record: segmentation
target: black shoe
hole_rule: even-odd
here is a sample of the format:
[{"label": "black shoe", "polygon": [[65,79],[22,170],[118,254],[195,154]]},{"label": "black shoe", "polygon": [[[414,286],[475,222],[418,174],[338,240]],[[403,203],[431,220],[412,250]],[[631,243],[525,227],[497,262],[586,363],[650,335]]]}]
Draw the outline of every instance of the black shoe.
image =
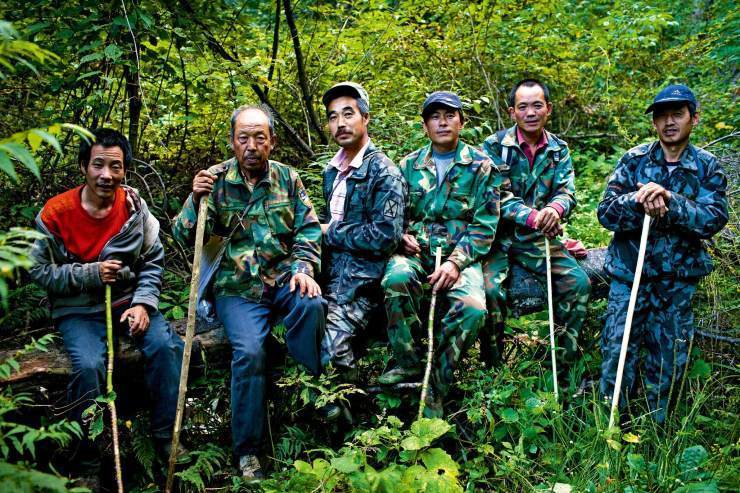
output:
[{"label": "black shoe", "polygon": [[320,407],[316,410],[319,417],[322,421],[327,422],[333,422],[337,420],[341,416],[343,411],[341,405],[332,402]]},{"label": "black shoe", "polygon": [[[172,438],[167,439],[161,438],[163,439],[155,439],[155,449],[158,455],[164,464],[168,465],[172,450]],[[178,442],[176,457],[176,462],[180,462],[190,453],[188,449],[183,446],[182,442]]]},{"label": "black shoe", "polygon": [[239,468],[243,477],[247,483],[260,483],[264,478],[260,463],[256,455],[242,455],[239,460]]}]

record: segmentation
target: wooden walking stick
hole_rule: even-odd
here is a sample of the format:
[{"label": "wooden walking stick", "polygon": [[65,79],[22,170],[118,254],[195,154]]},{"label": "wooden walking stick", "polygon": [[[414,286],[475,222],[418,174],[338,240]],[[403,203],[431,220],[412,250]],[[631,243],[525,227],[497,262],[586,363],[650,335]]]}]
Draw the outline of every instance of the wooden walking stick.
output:
[{"label": "wooden walking stick", "polygon": [[634,279],[630,296],[621,346],[613,395],[609,423],[609,429],[614,425],[615,416],[619,401],[623,374],[632,323],[637,296],[644,262],[647,240],[649,232],[651,217],[646,214],[644,218]]},{"label": "wooden walking stick", "polygon": [[113,374],[114,362],[113,329],[112,315],[111,284],[106,284],[105,289],[106,321],[107,347],[107,361],[106,390],[108,397],[108,405],[111,417],[111,422],[114,458],[116,481],[119,493],[123,493],[122,473],[120,459],[119,438],[117,424],[117,415],[115,403],[113,396],[113,382],[112,378]]},{"label": "wooden walking stick", "polygon": [[200,276],[200,267],[206,221],[207,220],[208,194],[200,198],[196,227],[195,248],[192,266],[192,272],[184,347],[175,420],[172,439],[172,445],[169,460],[165,492],[171,493],[174,479],[174,471],[177,458],[177,453],[182,420],[184,412],[190,359],[195,328],[197,301],[197,295]]},{"label": "wooden walking stick", "polygon": [[554,312],[553,305],[552,280],[551,264],[550,245],[549,240],[545,235],[545,247],[547,286],[547,291],[549,318],[549,325],[551,352],[551,357],[553,380],[553,386],[555,399],[558,400],[558,389],[555,346]]},{"label": "wooden walking stick", "polygon": [[[434,320],[434,316],[436,304],[436,294],[433,290],[429,311],[427,337],[428,335],[428,346],[426,366],[422,384],[422,387],[418,415],[418,419],[422,418],[425,405],[425,401],[427,396],[433,357],[433,352],[434,336],[433,332]],[[438,246],[436,250],[435,263],[435,270],[439,269],[441,262],[441,255],[442,253],[441,246]]]}]

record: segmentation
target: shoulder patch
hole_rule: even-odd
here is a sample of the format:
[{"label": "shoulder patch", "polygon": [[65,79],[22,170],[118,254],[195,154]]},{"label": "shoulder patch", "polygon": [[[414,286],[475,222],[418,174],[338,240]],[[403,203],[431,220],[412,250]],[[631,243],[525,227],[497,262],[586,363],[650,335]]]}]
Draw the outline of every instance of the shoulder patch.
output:
[{"label": "shoulder patch", "polygon": [[399,212],[400,206],[399,202],[394,199],[391,199],[386,202],[383,213],[385,217],[394,218],[398,216]]},{"label": "shoulder patch", "polygon": [[310,198],[304,186],[299,186],[297,192],[299,198],[303,204],[307,207],[312,208],[312,204],[310,200]]}]

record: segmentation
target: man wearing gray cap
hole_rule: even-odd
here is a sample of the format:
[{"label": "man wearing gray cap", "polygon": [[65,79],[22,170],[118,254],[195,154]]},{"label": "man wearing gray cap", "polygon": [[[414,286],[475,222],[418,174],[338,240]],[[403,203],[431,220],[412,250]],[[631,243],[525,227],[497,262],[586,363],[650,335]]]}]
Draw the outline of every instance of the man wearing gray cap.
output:
[{"label": "man wearing gray cap", "polygon": [[[405,157],[399,167],[409,187],[410,200],[406,213],[406,229],[403,236],[401,251],[389,261],[382,283],[386,299],[386,308],[389,321],[388,334],[397,366],[380,376],[379,383],[389,385],[420,377],[422,362],[418,340],[421,330],[422,284],[429,283],[440,298],[440,321],[434,337],[436,344],[432,378],[432,387],[425,409],[426,416],[442,416],[442,401],[454,380],[454,371],[468,349],[473,343],[486,315],[485,298],[480,260],[489,252],[495,234],[499,216],[498,170],[484,154],[458,139],[464,120],[460,98],[454,93],[439,91],[431,94],[424,102],[422,112],[423,126],[430,140],[428,144]],[[442,262],[439,268],[435,268],[435,253],[441,246]]]},{"label": "man wearing gray cap", "polygon": [[[404,207],[406,199],[406,187],[400,172],[391,160],[373,144],[368,135],[370,102],[366,91],[361,85],[351,82],[342,82],[329,89],[322,98],[326,111],[329,129],[334,140],[340,147],[323,172],[323,188],[326,207],[321,217],[325,250],[328,263],[325,296],[329,303],[326,330],[322,343],[322,363],[331,363],[349,378],[354,378],[355,360],[352,348],[352,338],[357,332],[366,329],[371,313],[381,303],[380,283],[388,258],[398,247],[403,231]],[[338,405],[330,405],[320,409],[327,419],[334,419],[341,413]]]},{"label": "man wearing gray cap", "polygon": [[712,271],[712,262],[702,243],[722,229],[728,220],[726,191],[727,179],[715,156],[689,143],[690,134],[699,121],[697,99],[686,85],[669,85],[658,94],[645,113],[652,112],[652,122],[660,140],[640,145],[628,151],[617,163],[597,212],[600,223],[614,234],[608,250],[606,269],[611,278],[606,324],[602,334],[602,373],[600,387],[602,395],[609,397],[613,392],[631,288],[634,278],[642,223],[645,213],[653,218],[635,309],[623,378],[622,394],[628,397],[636,381],[639,352],[644,344],[647,350],[643,375],[648,406],[655,420],[661,423],[665,420],[671,388],[678,386],[688,361],[688,351],[694,331],[691,302],[698,281]]}]

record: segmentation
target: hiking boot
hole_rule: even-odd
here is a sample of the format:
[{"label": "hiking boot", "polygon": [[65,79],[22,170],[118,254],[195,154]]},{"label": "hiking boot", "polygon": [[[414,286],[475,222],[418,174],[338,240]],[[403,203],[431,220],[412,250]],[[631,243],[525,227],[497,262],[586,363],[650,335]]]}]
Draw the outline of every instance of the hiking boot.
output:
[{"label": "hiking boot", "polygon": [[242,455],[239,460],[239,467],[243,478],[245,478],[247,483],[257,483],[263,480],[264,476],[257,455]]},{"label": "hiking boot", "polygon": [[382,374],[378,379],[378,383],[382,385],[394,385],[400,383],[407,382],[421,375],[420,369],[416,368],[408,369],[410,368],[396,367]]}]

